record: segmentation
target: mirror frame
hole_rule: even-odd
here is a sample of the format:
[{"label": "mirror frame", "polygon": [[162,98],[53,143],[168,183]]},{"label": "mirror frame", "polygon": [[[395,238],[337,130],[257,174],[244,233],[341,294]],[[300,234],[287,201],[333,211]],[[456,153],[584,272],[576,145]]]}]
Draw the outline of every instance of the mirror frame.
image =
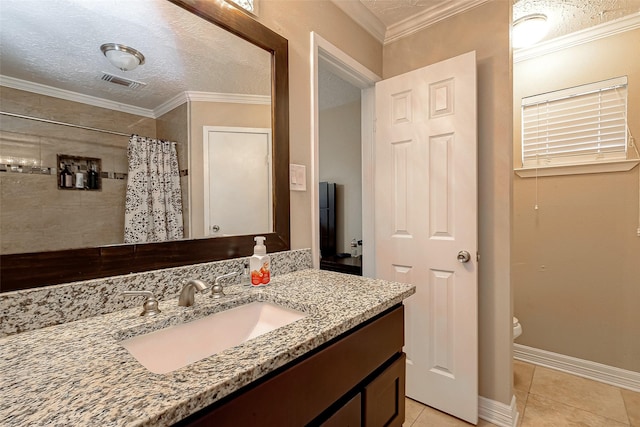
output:
[{"label": "mirror frame", "polygon": [[[0,292],[5,292],[71,282],[214,261],[252,255],[253,235],[238,236],[210,238],[141,244],[126,244],[43,252],[0,255]],[[288,41],[234,6],[221,0],[168,0],[194,14],[271,53],[272,57],[272,97],[273,167],[274,191],[273,198],[274,232],[265,234],[269,252],[290,250],[289,137],[289,108]]]}]

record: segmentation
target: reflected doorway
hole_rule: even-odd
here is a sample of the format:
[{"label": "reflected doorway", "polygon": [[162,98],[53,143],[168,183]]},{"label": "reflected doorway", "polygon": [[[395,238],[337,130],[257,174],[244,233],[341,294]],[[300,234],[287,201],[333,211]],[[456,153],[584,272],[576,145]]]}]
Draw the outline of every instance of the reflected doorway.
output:
[{"label": "reflected doorway", "polygon": [[374,86],[381,78],[313,31],[311,37],[313,48],[311,68],[314,83],[311,88],[312,112],[312,179],[311,190],[312,210],[311,214],[312,220],[312,259],[314,268],[320,268],[320,258],[319,185],[321,181],[319,176],[320,162],[320,93],[327,90],[326,82],[320,82],[320,70],[328,71],[359,90],[360,106],[360,122],[361,178],[361,210],[360,214],[361,224],[362,246],[359,246],[362,268],[362,276],[375,278],[375,248],[373,200],[374,162],[373,151],[374,129]]},{"label": "reflected doorway", "polygon": [[320,268],[358,275],[362,275],[362,205],[361,90],[333,73],[321,63],[319,67],[318,80],[319,142],[319,175],[320,185],[318,190],[320,231]]}]

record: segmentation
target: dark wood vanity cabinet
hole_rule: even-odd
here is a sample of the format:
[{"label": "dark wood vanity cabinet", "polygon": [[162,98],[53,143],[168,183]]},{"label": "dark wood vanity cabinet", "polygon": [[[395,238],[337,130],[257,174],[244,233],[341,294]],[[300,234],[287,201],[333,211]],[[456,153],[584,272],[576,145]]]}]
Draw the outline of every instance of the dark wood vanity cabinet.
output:
[{"label": "dark wood vanity cabinet", "polygon": [[322,427],[327,427],[362,426],[362,393],[358,393],[343,405],[333,412],[332,411],[331,416],[319,425]]},{"label": "dark wood vanity cabinet", "polygon": [[401,426],[404,421],[405,373],[405,355],[402,351],[404,340],[404,310],[402,305],[398,305],[278,370],[180,422],[178,426],[258,426],[262,427],[275,426],[372,427]]},{"label": "dark wood vanity cabinet", "polygon": [[[330,415],[328,419],[316,424],[322,427],[353,427],[358,426],[369,427],[392,426],[402,426],[405,417],[404,412],[405,366],[406,360],[405,353],[396,356],[391,364],[379,373],[359,390],[357,394],[336,410],[329,410]],[[316,425],[314,422],[309,425]]]},{"label": "dark wood vanity cabinet", "polygon": [[363,411],[364,415],[363,426],[402,426],[405,416],[405,388],[406,356],[403,352],[396,360],[364,387],[364,394]]}]

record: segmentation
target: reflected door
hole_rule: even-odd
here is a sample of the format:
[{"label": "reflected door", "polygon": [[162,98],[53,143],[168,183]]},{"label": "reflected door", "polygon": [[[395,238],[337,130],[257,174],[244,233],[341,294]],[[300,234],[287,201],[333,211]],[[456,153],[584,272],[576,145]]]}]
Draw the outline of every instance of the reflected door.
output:
[{"label": "reflected door", "polygon": [[271,130],[267,128],[249,128],[205,127],[204,150],[205,197],[204,204],[205,234],[210,237],[267,233],[272,231],[272,193]]}]

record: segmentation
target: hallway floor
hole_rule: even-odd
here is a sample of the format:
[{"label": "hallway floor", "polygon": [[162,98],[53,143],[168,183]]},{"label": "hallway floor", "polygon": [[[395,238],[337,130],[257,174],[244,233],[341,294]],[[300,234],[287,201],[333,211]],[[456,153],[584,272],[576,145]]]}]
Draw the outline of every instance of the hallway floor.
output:
[{"label": "hallway floor", "polygon": [[[518,427],[553,427],[570,426],[593,427],[614,427],[623,426],[640,427],[640,393],[627,390],[557,371],[519,361],[514,361],[514,386],[519,414]],[[403,427],[421,427],[425,426],[448,427],[464,427],[470,424],[406,398],[406,419]],[[478,426],[486,427],[495,425],[479,419]]]}]

